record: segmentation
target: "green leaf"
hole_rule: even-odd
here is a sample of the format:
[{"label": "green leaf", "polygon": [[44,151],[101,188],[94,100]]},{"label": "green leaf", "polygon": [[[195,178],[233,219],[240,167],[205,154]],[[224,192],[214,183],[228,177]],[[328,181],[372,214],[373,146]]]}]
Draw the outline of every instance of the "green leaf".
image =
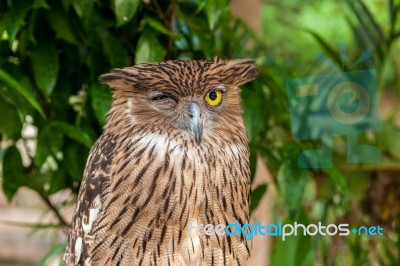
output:
[{"label": "green leaf", "polygon": [[75,10],[79,17],[81,17],[83,20],[89,17],[92,13],[95,1],[93,0],[88,0],[84,1],[78,0],[79,1],[74,1],[73,5]]},{"label": "green leaf", "polygon": [[279,155],[274,152],[275,150],[268,147],[266,147],[262,146],[258,148],[260,152],[260,153],[264,158],[265,159],[269,169],[271,172],[272,173],[277,173],[278,170],[281,164],[281,159],[280,161]]},{"label": "green leaf", "polygon": [[13,0],[10,8],[5,14],[0,21],[0,36],[5,31],[7,31],[9,36],[10,43],[12,43],[14,40],[22,24],[29,9],[31,2],[32,1],[26,0]]},{"label": "green leaf", "polygon": [[33,172],[35,173],[28,173],[30,174],[26,176],[26,181],[24,185],[33,190],[39,193],[44,193],[45,188],[46,186],[45,185],[49,183],[49,175],[43,173],[37,172]]},{"label": "green leaf", "polygon": [[26,27],[22,29],[19,35],[18,45],[17,52],[24,55],[26,52],[27,48],[30,43],[30,34],[29,29],[30,28]]},{"label": "green leaf", "polygon": [[146,21],[152,28],[161,33],[168,35],[172,35],[172,33],[159,21],[150,17],[146,17]]},{"label": "green leaf", "polygon": [[71,145],[68,145],[65,150],[65,157],[64,161],[68,166],[67,171],[74,181],[81,181],[89,152],[89,149],[83,146],[78,143],[71,143]]},{"label": "green leaf", "polygon": [[391,123],[386,123],[384,124],[382,129],[379,133],[379,139],[381,143],[382,148],[389,153],[398,160],[400,160],[400,144],[399,140],[400,138],[400,130],[399,130],[392,124],[393,122]]},{"label": "green leaf", "polygon": [[258,83],[251,88],[251,85],[245,85],[241,93],[244,113],[243,116],[246,128],[247,133],[251,141],[254,141],[260,132],[263,130],[265,121],[264,112],[265,108],[265,99],[262,88]]},{"label": "green leaf", "polygon": [[3,183],[2,181],[3,190],[7,198],[10,202],[20,186],[24,185],[25,176],[24,172],[24,168],[20,154],[18,149],[14,146],[10,146],[5,152],[3,160]]},{"label": "green leaf", "polygon": [[[35,25],[37,25],[38,20],[41,18],[40,13],[42,11],[33,10],[29,19],[27,22],[27,29],[24,30],[28,32],[28,35],[30,43],[36,44],[35,31]],[[18,49],[25,51],[29,45],[28,46],[29,42],[27,42],[27,43],[24,47],[24,49]]]},{"label": "green leaf", "polygon": [[93,142],[91,138],[88,133],[77,127],[63,122],[52,122],[39,131],[38,136],[38,141],[36,154],[35,159],[35,163],[37,167],[41,167],[47,158],[51,155],[55,156],[57,152],[61,152],[64,142],[64,137],[67,136],[89,148],[92,146]]},{"label": "green leaf", "polygon": [[113,35],[107,34],[102,38],[103,48],[104,46],[104,51],[106,54],[110,63],[111,67],[115,68],[120,67],[124,67],[128,65],[129,63],[129,57],[127,52],[121,41],[114,37]]},{"label": "green leaf", "polygon": [[101,126],[104,126],[106,121],[106,115],[109,110],[110,110],[112,99],[112,95],[110,90],[105,86],[103,86],[97,83],[94,83],[90,89],[92,107],[98,121]]},{"label": "green leaf", "polygon": [[[369,254],[368,249],[364,248],[364,246],[362,243],[363,238],[357,235],[349,234],[347,242],[349,247],[349,251],[350,251],[353,258],[353,263],[351,264],[355,266],[359,266],[368,265],[369,263],[369,258],[368,260]],[[391,265],[397,265],[395,264],[388,264]]]},{"label": "green leaf", "polygon": [[[377,30],[378,35],[382,34],[382,36],[377,36],[383,39],[379,40],[374,36],[373,31],[369,26],[370,22],[372,22],[373,26],[379,27],[376,23],[369,11],[364,5],[365,9],[364,10],[362,4],[361,6],[361,10],[359,9],[354,0],[348,0],[346,1],[353,13],[355,15],[367,38],[375,48],[377,54],[381,61],[383,61],[383,53],[382,48],[379,43],[384,43],[384,36],[380,29],[375,28],[375,30]],[[361,0],[356,2],[361,3]],[[364,40],[364,42],[366,41],[368,40]],[[371,17],[368,16],[371,15]]]},{"label": "green leaf", "polygon": [[359,27],[355,25],[351,22],[350,18],[347,17],[346,20],[349,25],[349,26],[353,32],[353,37],[354,35],[355,39],[362,50],[366,50],[370,48],[368,48],[368,44],[365,40],[366,36],[365,37],[365,32]]},{"label": "green leaf", "polygon": [[15,141],[19,139],[21,135],[22,125],[17,112],[16,109],[3,98],[0,98],[0,112],[1,116],[0,131],[1,134],[6,136],[7,138]]},{"label": "green leaf", "polygon": [[253,190],[251,194],[251,210],[255,210],[258,206],[261,200],[267,189],[267,185],[266,184],[262,184]]},{"label": "green leaf", "polygon": [[211,0],[207,0],[205,8],[208,20],[209,26],[211,30],[215,30],[216,26],[220,21],[222,17],[229,9],[229,1],[225,0],[217,1]]},{"label": "green leaf", "polygon": [[[313,247],[313,241],[312,237],[308,235],[304,236],[300,228],[297,236],[287,236],[284,241],[283,241],[281,236],[277,235],[277,240],[272,251],[270,265],[300,266],[313,266],[315,263],[315,253]],[[309,224],[309,220],[303,210],[300,210],[299,214],[296,220],[297,223],[303,224],[307,226]],[[293,225],[292,220],[289,219],[283,222],[283,224],[290,223]]]},{"label": "green leaf", "polygon": [[34,2],[32,6],[34,8],[43,8],[48,9],[50,8],[46,2],[46,0],[34,0]]},{"label": "green leaf", "polygon": [[374,17],[371,12],[368,8],[363,2],[359,0],[358,2],[364,12],[365,17],[367,17],[369,21],[372,25],[375,30],[377,35],[379,38],[379,42],[382,43],[386,43],[386,39],[382,29]]},{"label": "green leaf", "polygon": [[47,43],[45,44],[37,45],[32,48],[31,55],[32,68],[36,82],[39,88],[46,96],[50,96],[55,86],[59,69],[59,62],[58,55],[56,49],[53,45]]},{"label": "green leaf", "polygon": [[331,178],[335,183],[341,190],[342,193],[343,191],[344,196],[348,197],[348,185],[346,180],[342,173],[335,168],[325,168],[324,170]]},{"label": "green leaf", "polygon": [[66,243],[62,243],[62,244],[57,245],[50,249],[50,251],[39,261],[37,265],[39,266],[43,266],[48,265],[50,260],[54,257],[58,255],[63,254],[63,251],[64,253],[66,247]]},{"label": "green leaf", "polygon": [[[307,30],[307,32],[311,34],[313,37],[325,51],[335,62],[338,66],[341,66],[342,64],[342,60],[339,53],[335,52],[335,50],[322,36],[315,32],[311,30]],[[347,68],[345,64],[344,67],[344,71],[347,71]]]},{"label": "green leaf", "polygon": [[257,146],[253,144],[250,144],[250,159],[249,157],[250,165],[250,172],[251,174],[250,179],[251,183],[253,182],[255,175],[257,163]]},{"label": "green leaf", "polygon": [[39,131],[37,141],[37,148],[36,152],[35,161],[36,166],[40,168],[49,155],[54,155],[58,152],[60,152],[63,144],[63,134],[57,130],[54,124],[48,124],[43,128]]},{"label": "green leaf", "polygon": [[140,0],[113,0],[114,6],[114,11],[117,18],[117,26],[120,26],[126,23],[133,17],[137,10],[139,6],[140,2]]},{"label": "green leaf", "polygon": [[56,34],[56,37],[62,39],[71,44],[75,44],[77,43],[77,39],[76,34],[71,25],[67,15],[62,9],[63,8],[58,6],[51,9],[51,12],[47,12],[47,16],[50,27],[53,29]]},{"label": "green leaf", "polygon": [[277,181],[281,195],[288,210],[289,214],[292,218],[296,216],[297,212],[301,206],[303,201],[303,196],[304,192],[308,179],[307,171],[303,169],[298,166],[298,157],[300,150],[295,145],[290,145],[286,147],[284,152],[283,161],[278,171]]},{"label": "green leaf", "polygon": [[154,62],[163,61],[166,53],[164,48],[159,41],[157,37],[153,34],[148,32],[143,32],[138,41],[137,47],[135,55],[135,63],[137,64],[149,62]]},{"label": "green leaf", "polygon": [[68,178],[67,175],[67,169],[62,167],[59,167],[53,174],[51,177],[50,183],[50,187],[48,191],[47,192],[48,195],[51,195],[63,189],[68,186],[67,183]]},{"label": "green leaf", "polygon": [[92,146],[93,142],[91,138],[88,133],[77,127],[66,123],[64,122],[54,122],[52,125],[57,131],[65,135],[89,148]]},{"label": "green leaf", "polygon": [[36,99],[32,92],[28,90],[23,86],[16,80],[14,78],[4,71],[0,69],[0,82],[4,84],[7,87],[14,90],[18,91],[21,95],[25,97],[28,102],[41,114],[44,119],[45,117],[44,113],[39,103]]},{"label": "green leaf", "polygon": [[[21,122],[25,121],[27,115],[31,115],[35,113],[35,109],[25,97],[18,91],[8,86],[4,86],[0,85],[0,97],[3,97],[5,101],[13,105],[18,113]],[[17,66],[7,65],[3,67],[3,71],[4,71],[15,80],[17,80],[19,84],[28,92],[32,92],[34,91],[32,87],[31,77],[30,73],[25,73],[25,71]]]}]

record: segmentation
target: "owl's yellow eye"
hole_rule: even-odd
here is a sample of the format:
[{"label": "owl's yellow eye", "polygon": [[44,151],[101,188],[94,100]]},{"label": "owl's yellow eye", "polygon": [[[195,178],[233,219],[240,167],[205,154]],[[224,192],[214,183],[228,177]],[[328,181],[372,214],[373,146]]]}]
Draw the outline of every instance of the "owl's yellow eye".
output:
[{"label": "owl's yellow eye", "polygon": [[219,90],[212,90],[205,95],[205,99],[207,103],[211,106],[216,106],[220,104],[222,100],[222,92]]}]

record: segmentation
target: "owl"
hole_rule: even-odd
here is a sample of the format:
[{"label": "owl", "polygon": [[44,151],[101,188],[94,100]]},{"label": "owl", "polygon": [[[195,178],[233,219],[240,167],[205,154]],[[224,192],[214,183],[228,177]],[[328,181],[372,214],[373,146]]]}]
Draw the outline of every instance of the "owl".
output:
[{"label": "owl", "polygon": [[200,228],[210,225],[247,224],[249,219],[250,185],[249,150],[248,139],[242,118],[239,86],[254,79],[258,74],[253,59],[226,60],[216,58],[212,61],[200,60],[175,60],[163,62],[142,64],[114,70],[99,79],[113,89],[113,100],[103,132],[91,150],[85,170],[63,260],[63,265],[244,265],[249,257],[251,244],[243,235],[233,235],[205,234]]}]

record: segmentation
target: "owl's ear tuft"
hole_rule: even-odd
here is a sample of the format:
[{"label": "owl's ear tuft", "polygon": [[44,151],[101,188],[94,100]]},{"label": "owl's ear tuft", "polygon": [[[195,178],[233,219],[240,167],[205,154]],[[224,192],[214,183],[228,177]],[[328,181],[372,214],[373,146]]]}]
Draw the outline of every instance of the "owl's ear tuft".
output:
[{"label": "owl's ear tuft", "polygon": [[120,69],[116,68],[118,69],[113,69],[111,73],[104,74],[99,77],[99,80],[104,84],[106,84],[112,88],[116,90],[125,90],[133,87],[138,82],[132,76],[132,71],[128,70],[128,68]]},{"label": "owl's ear tuft", "polygon": [[259,75],[259,71],[255,65],[255,61],[252,59],[237,59],[235,60],[230,60],[226,62],[224,74],[225,78],[225,82],[232,85],[239,86],[244,84],[255,79]]}]

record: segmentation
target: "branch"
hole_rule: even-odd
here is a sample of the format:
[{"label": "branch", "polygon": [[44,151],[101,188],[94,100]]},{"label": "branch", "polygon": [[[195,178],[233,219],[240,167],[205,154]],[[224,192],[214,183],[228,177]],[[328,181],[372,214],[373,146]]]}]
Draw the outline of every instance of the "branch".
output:
[{"label": "branch", "polygon": [[153,1],[152,3],[153,3],[155,7],[157,12],[160,19],[162,19],[165,24],[168,24],[168,19],[164,14],[164,13],[162,9],[158,3],[157,1]]},{"label": "branch", "polygon": [[55,215],[58,219],[60,223],[63,228],[63,231],[66,232],[68,231],[68,229],[70,226],[65,220],[63,216],[62,216],[58,210],[53,204],[48,197],[49,196],[44,195],[41,193],[39,193],[40,196],[49,208]]},{"label": "branch", "polygon": [[58,228],[63,227],[63,225],[57,224],[52,224],[30,223],[20,222],[8,220],[0,220],[0,224],[5,224],[3,225],[18,227],[27,228],[31,228],[39,230],[42,229],[54,228]]},{"label": "branch", "polygon": [[169,30],[171,34],[168,39],[168,49],[167,51],[168,59],[172,59],[174,58],[171,58],[173,49],[173,39],[174,27],[176,16],[177,1],[173,1],[170,7],[171,9],[171,13],[169,17]]}]

